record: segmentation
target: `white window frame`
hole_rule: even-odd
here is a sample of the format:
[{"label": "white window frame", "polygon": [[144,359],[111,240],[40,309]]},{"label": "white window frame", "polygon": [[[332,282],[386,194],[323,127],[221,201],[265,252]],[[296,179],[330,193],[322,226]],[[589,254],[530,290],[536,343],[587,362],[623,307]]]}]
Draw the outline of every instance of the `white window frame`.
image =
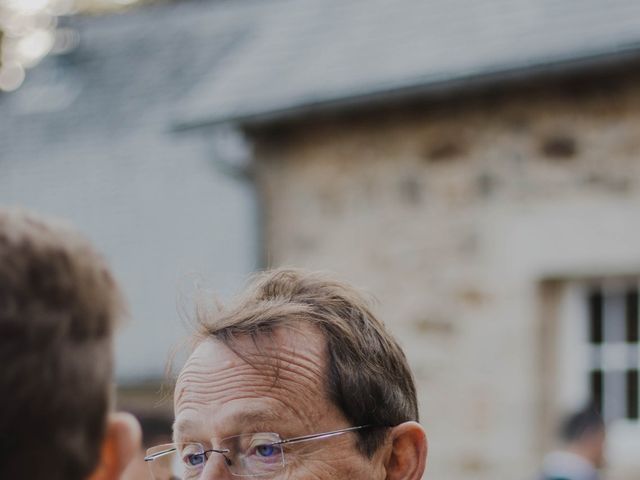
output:
[{"label": "white window frame", "polygon": [[[567,281],[564,285],[559,312],[559,317],[556,332],[558,336],[556,356],[557,364],[555,383],[555,391],[559,411],[565,414],[575,411],[584,406],[590,397],[589,375],[594,365],[594,346],[590,343],[588,294],[594,287],[609,290],[621,289],[635,284],[640,290],[640,278],[630,279],[612,279]],[[640,464],[638,452],[640,452],[640,420],[619,419],[608,424],[608,456],[611,463],[622,464]],[[616,344],[601,359],[605,369],[620,366],[622,347]],[[640,369],[640,359],[637,360],[639,364],[634,366]]]}]

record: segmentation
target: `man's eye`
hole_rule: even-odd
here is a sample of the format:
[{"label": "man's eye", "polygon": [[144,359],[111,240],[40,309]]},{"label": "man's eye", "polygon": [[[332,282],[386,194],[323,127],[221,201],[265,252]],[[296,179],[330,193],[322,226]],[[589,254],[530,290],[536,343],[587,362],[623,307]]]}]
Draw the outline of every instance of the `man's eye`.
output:
[{"label": "man's eye", "polygon": [[197,454],[191,454],[186,456],[185,459],[185,463],[190,466],[197,466],[202,465],[205,461],[205,454],[203,453],[199,453]]},{"label": "man's eye", "polygon": [[255,447],[256,454],[259,456],[264,457],[270,457],[276,455],[277,451],[277,449],[275,446],[266,444],[268,445],[260,445]]}]

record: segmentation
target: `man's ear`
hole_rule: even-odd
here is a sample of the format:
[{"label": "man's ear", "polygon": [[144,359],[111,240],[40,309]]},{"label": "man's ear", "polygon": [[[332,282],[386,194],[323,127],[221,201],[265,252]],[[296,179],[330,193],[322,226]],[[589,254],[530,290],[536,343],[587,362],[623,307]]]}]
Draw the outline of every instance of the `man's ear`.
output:
[{"label": "man's ear", "polygon": [[125,413],[112,413],[108,415],[105,437],[101,448],[101,452],[99,462],[94,472],[90,475],[89,480],[117,480],[125,469],[134,456],[140,452],[141,434],[141,429],[139,423],[132,415]]},{"label": "man's ear", "polygon": [[393,428],[389,434],[390,450],[385,464],[387,480],[421,480],[426,466],[426,461],[428,446],[426,435],[422,426],[416,422],[410,421],[401,424]]}]

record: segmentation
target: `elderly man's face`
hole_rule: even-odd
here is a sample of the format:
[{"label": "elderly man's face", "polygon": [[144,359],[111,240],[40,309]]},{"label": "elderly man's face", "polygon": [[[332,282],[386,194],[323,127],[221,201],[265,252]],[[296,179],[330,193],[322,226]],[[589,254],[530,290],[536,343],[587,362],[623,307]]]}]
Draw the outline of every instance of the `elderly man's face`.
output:
[{"label": "elderly man's face", "polygon": [[[263,356],[257,356],[255,347],[250,339],[241,339],[237,345],[240,352],[247,355],[256,366],[250,365],[221,343],[214,340],[206,340],[196,348],[179,376],[175,397],[175,442],[198,442],[208,449],[219,447],[219,441],[227,437],[245,433],[276,432],[283,439],[352,427],[334,404],[329,400],[325,385],[326,356],[323,337],[309,326],[296,331],[283,328],[276,330],[274,342],[262,348]],[[285,465],[281,470],[259,478],[327,480],[331,479],[372,480],[385,478],[383,462],[379,454],[369,459],[357,449],[355,432],[329,438],[288,445],[284,447]],[[212,453],[203,470],[201,480],[235,478],[224,463],[224,456]],[[274,366],[278,368],[278,379],[274,373]]]}]

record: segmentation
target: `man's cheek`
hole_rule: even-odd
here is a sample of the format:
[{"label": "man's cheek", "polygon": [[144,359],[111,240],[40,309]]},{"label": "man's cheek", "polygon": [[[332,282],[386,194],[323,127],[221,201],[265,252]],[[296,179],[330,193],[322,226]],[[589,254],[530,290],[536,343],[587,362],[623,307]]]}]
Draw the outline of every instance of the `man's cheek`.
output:
[{"label": "man's cheek", "polygon": [[287,480],[328,480],[335,479],[339,480],[348,478],[337,468],[335,463],[325,458],[320,458],[316,456],[322,452],[315,451],[313,455],[309,452],[297,452],[295,455],[287,457],[286,473],[284,478]]}]

